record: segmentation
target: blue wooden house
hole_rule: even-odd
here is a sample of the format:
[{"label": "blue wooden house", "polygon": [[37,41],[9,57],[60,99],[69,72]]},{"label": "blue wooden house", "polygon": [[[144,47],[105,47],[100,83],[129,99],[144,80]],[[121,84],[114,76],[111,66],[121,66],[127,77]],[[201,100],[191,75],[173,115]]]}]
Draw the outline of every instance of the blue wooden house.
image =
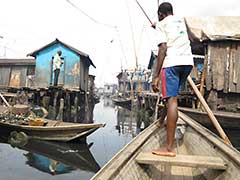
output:
[{"label": "blue wooden house", "polygon": [[53,58],[57,52],[61,49],[62,53],[61,57],[64,62],[61,68],[59,77],[58,84],[66,88],[76,88],[86,92],[88,87],[88,82],[89,68],[91,65],[96,68],[89,56],[89,55],[85,53],[80,51],[73,47],[57,39],[52,42],[37,50],[27,55],[32,56],[36,58],[35,77],[35,82],[36,86],[41,87],[47,87],[53,84],[54,77],[53,68]]}]

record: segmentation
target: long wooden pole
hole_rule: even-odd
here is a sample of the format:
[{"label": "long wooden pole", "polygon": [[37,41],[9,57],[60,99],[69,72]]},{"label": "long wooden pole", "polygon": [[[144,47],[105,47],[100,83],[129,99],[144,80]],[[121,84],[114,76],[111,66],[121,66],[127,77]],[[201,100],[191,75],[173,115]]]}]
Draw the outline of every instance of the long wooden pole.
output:
[{"label": "long wooden pole", "polygon": [[200,101],[202,105],[206,111],[210,119],[215,127],[226,144],[232,145],[229,139],[222,128],[218,122],[216,118],[211,110],[203,97],[194,83],[191,77],[189,75],[187,79],[189,83],[193,89],[195,93]]},{"label": "long wooden pole", "polygon": [[147,18],[150,23],[153,24],[151,20],[146,13],[138,1],[136,0],[136,2],[144,14]]},{"label": "long wooden pole", "polygon": [[[206,76],[207,67],[208,61],[208,56],[206,48],[208,47],[204,46],[205,57],[204,58],[204,66],[201,78],[200,87],[200,92],[202,96],[204,93],[204,84]],[[197,105],[198,110],[200,107],[200,101],[198,100]]]}]

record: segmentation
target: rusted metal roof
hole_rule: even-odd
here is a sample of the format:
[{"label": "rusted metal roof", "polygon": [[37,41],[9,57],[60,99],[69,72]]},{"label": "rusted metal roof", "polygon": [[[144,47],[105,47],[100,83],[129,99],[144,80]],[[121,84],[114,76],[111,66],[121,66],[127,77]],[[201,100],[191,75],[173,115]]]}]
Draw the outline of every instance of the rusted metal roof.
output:
[{"label": "rusted metal roof", "polygon": [[19,58],[15,59],[11,58],[12,59],[8,58],[0,58],[0,65],[33,65],[34,67],[35,63],[35,59],[33,58]]},{"label": "rusted metal roof", "polygon": [[185,17],[185,21],[187,25],[189,36],[192,41],[197,40],[201,42],[207,40],[213,41],[228,40],[240,41],[240,16],[213,16],[211,17],[205,16],[201,17]]},{"label": "rusted metal roof", "polygon": [[67,48],[73,51],[80,56],[84,58],[83,59],[89,62],[89,64],[96,68],[96,67],[93,63],[88,54],[85,53],[65,43],[57,39],[54,40],[54,41],[44,46],[39,49],[34,51],[34,52],[28,54],[27,56],[31,56],[36,57],[39,52],[47,48],[56,44],[61,44]]}]

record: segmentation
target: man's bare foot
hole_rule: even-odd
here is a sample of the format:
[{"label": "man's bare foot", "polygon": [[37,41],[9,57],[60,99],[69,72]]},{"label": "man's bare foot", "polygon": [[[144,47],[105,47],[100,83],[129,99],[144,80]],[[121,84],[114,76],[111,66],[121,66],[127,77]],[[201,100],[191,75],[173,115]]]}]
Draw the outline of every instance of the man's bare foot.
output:
[{"label": "man's bare foot", "polygon": [[171,151],[166,148],[162,148],[160,149],[152,150],[152,154],[159,155],[160,156],[164,156],[175,157],[176,155],[177,154],[173,151]]}]

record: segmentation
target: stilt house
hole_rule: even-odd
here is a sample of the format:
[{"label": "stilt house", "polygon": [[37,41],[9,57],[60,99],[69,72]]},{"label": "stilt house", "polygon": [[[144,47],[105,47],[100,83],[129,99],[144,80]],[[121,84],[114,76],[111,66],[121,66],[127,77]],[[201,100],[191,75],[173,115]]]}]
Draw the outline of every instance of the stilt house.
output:
[{"label": "stilt house", "polygon": [[185,20],[187,25],[188,31],[192,46],[193,51],[198,54],[205,56],[204,61],[205,80],[206,94],[208,103],[213,110],[219,110],[240,111],[240,22],[240,17],[238,16],[231,17],[229,16],[225,17],[186,17]]},{"label": "stilt house", "polygon": [[27,55],[35,57],[36,61],[36,69],[35,74],[36,82],[36,86],[41,87],[47,87],[53,84],[54,77],[53,68],[53,58],[57,52],[57,51],[61,50],[62,52],[61,58],[62,58],[64,62],[60,69],[60,73],[58,83],[61,86],[65,88],[76,88],[83,91],[87,92],[88,86],[89,67],[91,66],[95,67],[95,66],[89,56],[89,55],[57,39],[52,42],[37,50]]}]

